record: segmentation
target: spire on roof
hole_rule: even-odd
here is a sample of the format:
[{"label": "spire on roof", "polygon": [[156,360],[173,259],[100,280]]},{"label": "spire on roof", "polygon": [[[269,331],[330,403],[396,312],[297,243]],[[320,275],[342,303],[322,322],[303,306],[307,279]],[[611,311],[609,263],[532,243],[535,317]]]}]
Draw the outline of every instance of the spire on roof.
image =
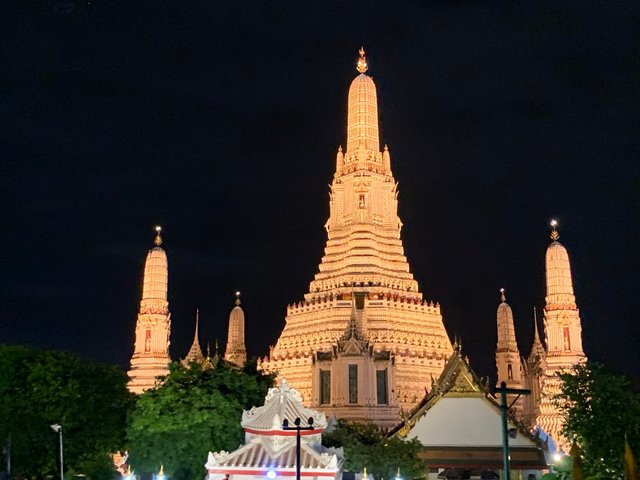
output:
[{"label": "spire on roof", "polygon": [[161,235],[162,228],[160,225],[156,225],[155,227],[156,235],[154,242],[156,246],[160,246],[161,245],[163,241]]},{"label": "spire on roof", "polygon": [[235,303],[236,306],[239,306],[241,303],[240,299],[241,293],[240,291],[236,291],[235,294],[236,298]]},{"label": "spire on roof", "polygon": [[550,237],[553,241],[557,241],[558,240],[560,236],[558,231],[557,230],[558,222],[555,218],[550,221],[550,226],[552,230],[550,236]]},{"label": "spire on roof", "polygon": [[196,309],[196,319],[195,326],[194,339],[189,351],[187,355],[183,361],[182,360],[183,365],[187,365],[192,362],[203,362],[204,358],[201,347],[199,341],[199,309]]},{"label": "spire on roof", "polygon": [[541,342],[539,334],[537,316],[537,310],[535,306],[533,308],[534,330],[534,338],[529,357],[527,362],[534,362],[538,359],[544,357],[545,353],[544,347]]},{"label": "spire on roof", "polygon": [[367,61],[366,60],[365,51],[363,47],[362,46],[359,50],[359,57],[357,63],[357,71],[362,74],[364,74],[368,69]]},{"label": "spire on roof", "polygon": [[505,289],[504,288],[500,288],[501,297],[501,301],[502,303],[506,303]]}]

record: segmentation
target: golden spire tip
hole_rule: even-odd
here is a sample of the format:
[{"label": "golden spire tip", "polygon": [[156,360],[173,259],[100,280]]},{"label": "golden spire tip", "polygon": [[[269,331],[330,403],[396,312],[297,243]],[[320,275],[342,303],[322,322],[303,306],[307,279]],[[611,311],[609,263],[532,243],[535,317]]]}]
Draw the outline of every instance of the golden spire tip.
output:
[{"label": "golden spire tip", "polygon": [[236,305],[240,305],[241,302],[240,299],[241,292],[240,291],[236,291],[235,294],[236,298],[235,303]]},{"label": "golden spire tip", "polygon": [[365,51],[363,47],[361,47],[359,51],[359,58],[357,62],[357,71],[362,74],[364,74],[368,69],[368,67],[365,55]]},{"label": "golden spire tip", "polygon": [[558,222],[555,218],[550,221],[550,225],[552,230],[550,237],[553,241],[557,241],[558,240],[560,236],[558,231],[557,230]]},{"label": "golden spire tip", "polygon": [[504,304],[506,301],[505,290],[504,288],[500,288],[501,298],[501,300]]},{"label": "golden spire tip", "polygon": [[161,235],[162,228],[159,224],[155,226],[156,236],[154,241],[155,245],[159,246],[161,245],[163,241]]}]

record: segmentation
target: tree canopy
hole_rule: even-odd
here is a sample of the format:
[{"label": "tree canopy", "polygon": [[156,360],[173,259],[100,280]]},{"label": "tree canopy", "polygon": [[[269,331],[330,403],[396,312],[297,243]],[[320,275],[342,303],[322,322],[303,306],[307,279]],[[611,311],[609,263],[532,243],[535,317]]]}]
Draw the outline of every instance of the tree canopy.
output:
[{"label": "tree canopy", "polygon": [[337,426],[331,431],[323,434],[323,443],[330,447],[343,447],[345,460],[344,469],[356,473],[361,472],[365,469],[377,479],[385,478],[392,479],[396,476],[399,468],[402,477],[408,479],[424,477],[425,464],[418,458],[418,454],[422,447],[421,443],[416,439],[405,441],[396,437],[387,438],[385,431],[371,423],[347,422],[339,419]]},{"label": "tree canopy", "polygon": [[623,473],[625,445],[625,437],[634,452],[640,452],[640,395],[632,389],[631,383],[626,377],[612,373],[599,363],[588,363],[577,365],[572,373],[564,373],[560,375],[562,392],[558,397],[558,403],[565,414],[564,433],[568,439],[575,442],[580,453],[582,468],[586,479],[608,479],[621,477]]},{"label": "tree canopy", "polygon": [[156,472],[162,464],[169,477],[179,480],[201,479],[204,474],[203,466],[209,451],[235,450],[243,442],[243,431],[240,425],[242,411],[257,405],[262,405],[269,388],[273,386],[274,377],[257,372],[254,362],[241,371],[221,361],[212,368],[205,368],[193,362],[188,368],[177,363],[170,364],[170,373],[159,386],[140,395],[135,408],[130,417],[128,426],[129,452],[129,462],[136,471]]},{"label": "tree canopy", "polygon": [[25,347],[0,345],[0,441],[7,455],[11,455],[12,477],[59,475],[58,452],[59,438],[49,425],[58,424],[62,426],[64,445],[65,471],[85,474],[92,478],[103,478],[112,475],[110,454],[125,445],[126,415],[133,398],[126,388],[127,375],[116,367],[97,363],[62,352],[38,350]]}]

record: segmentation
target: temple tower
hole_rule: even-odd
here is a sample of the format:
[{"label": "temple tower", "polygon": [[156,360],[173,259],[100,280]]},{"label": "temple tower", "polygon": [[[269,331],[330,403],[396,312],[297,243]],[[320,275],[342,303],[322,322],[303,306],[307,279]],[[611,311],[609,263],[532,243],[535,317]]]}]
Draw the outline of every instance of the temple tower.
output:
[{"label": "temple tower", "polygon": [[142,296],[139,313],[137,319],[135,337],[135,345],[128,374],[130,379],[128,386],[129,390],[137,394],[156,385],[156,377],[168,375],[168,365],[171,361],[169,355],[170,315],[167,298],[168,288],[168,263],[166,254],[162,246],[161,227],[157,225],[156,230],[155,247],[148,252],[145,263]]},{"label": "temple tower", "polygon": [[245,321],[243,309],[241,308],[240,294],[239,290],[236,294],[235,306],[231,311],[229,317],[229,322],[227,344],[224,358],[226,361],[241,367],[246,363],[245,330]]},{"label": "temple tower", "polygon": [[[503,287],[501,290],[501,302],[498,307],[496,316],[497,318],[497,346],[496,350],[497,384],[499,385],[504,381],[509,388],[523,388],[523,374],[520,355],[516,339],[512,309],[506,301],[505,291]],[[515,414],[517,418],[522,418],[522,400],[518,399],[514,405]]]},{"label": "temple tower", "polygon": [[558,240],[557,223],[554,219],[551,223],[552,230],[551,237],[552,241],[546,251],[546,295],[544,311],[544,320],[546,347],[546,363],[541,382],[541,393],[540,412],[538,416],[537,423],[543,430],[552,436],[560,448],[567,452],[570,446],[562,436],[563,417],[554,404],[553,398],[560,392],[560,379],[558,375],[562,371],[571,372],[574,365],[587,361],[582,346],[582,333],[581,322],[574,294],[572,277],[568,253],[566,249]]},{"label": "temple tower", "polygon": [[[400,236],[402,223],[398,215],[398,185],[393,176],[389,148],[379,149],[379,137],[376,87],[372,78],[365,74],[368,68],[363,48],[357,66],[358,74],[350,85],[348,99],[346,152],[339,148],[336,157],[336,168],[329,192],[330,214],[325,226],[328,239],[318,270],[303,300],[287,307],[286,324],[276,344],[262,364],[262,368],[275,371],[301,393],[306,404],[314,407],[312,387],[313,366],[317,352],[331,352],[348,325],[354,297],[357,301],[358,328],[367,339],[374,352],[391,352],[395,365],[395,377],[389,387],[389,404],[396,403],[406,409],[413,407],[424,395],[425,388],[430,388],[432,378],[438,377],[453,349],[444,327],[439,305],[426,302],[409,267]],[[346,401],[345,407],[361,408]]]}]

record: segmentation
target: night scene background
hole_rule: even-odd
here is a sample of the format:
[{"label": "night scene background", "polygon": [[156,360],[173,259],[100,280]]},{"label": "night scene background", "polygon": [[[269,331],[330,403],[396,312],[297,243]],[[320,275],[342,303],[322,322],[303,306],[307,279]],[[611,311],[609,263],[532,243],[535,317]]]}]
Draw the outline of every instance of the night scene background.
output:
[{"label": "night scene background", "polygon": [[242,291],[249,355],[265,355],[284,326],[286,304],[301,300],[323,254],[329,192],[338,146],[346,142],[346,99],[360,45],[366,48],[370,74],[378,87],[381,141],[390,147],[393,173],[400,186],[399,206],[405,252],[425,298],[440,302],[449,336],[458,337],[478,374],[495,376],[496,311],[502,286],[513,309],[521,354],[528,355],[533,335],[532,306],[544,306],[544,259],[550,218],[558,217],[562,243],[569,249],[587,356],[635,378],[640,377],[638,302],[640,287],[640,165],[640,2],[307,2],[230,2],[30,0],[5,4],[0,52],[1,190],[0,342],[66,350],[126,367],[132,353],[144,258],[153,244],[155,224],[162,224],[170,271],[169,298],[172,315],[171,356],[184,357],[193,338],[195,308],[200,308],[200,341],[225,346],[228,316],[236,290]]}]

